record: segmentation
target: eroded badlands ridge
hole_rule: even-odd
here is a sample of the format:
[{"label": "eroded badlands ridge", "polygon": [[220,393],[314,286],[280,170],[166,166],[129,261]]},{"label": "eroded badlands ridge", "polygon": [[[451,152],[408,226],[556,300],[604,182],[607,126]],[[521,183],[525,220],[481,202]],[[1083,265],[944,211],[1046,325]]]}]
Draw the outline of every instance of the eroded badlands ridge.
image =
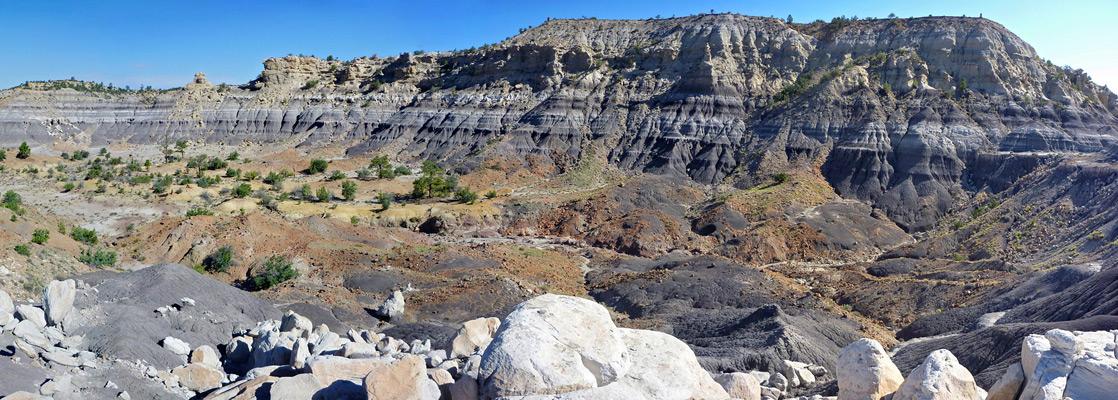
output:
[{"label": "eroded badlands ridge", "polygon": [[723,14],[640,21],[598,20],[551,20],[498,44],[470,50],[333,61],[291,56],[266,60],[259,78],[240,87],[214,86],[201,77],[180,90],[105,95],[63,90],[44,91],[22,88],[0,92],[0,142],[107,144],[117,142],[157,144],[180,139],[230,144],[279,143],[306,146],[342,145],[352,154],[372,152],[396,155],[402,160],[432,159],[466,172],[489,160],[518,160],[526,168],[558,175],[585,163],[604,163],[626,170],[689,178],[703,184],[732,184],[747,188],[792,164],[821,165],[822,174],[841,196],[868,201],[907,231],[928,229],[949,208],[960,192],[985,188],[1003,189],[1052,152],[1095,153],[1115,143],[1118,107],[1114,93],[1091,82],[1084,73],[1047,64],[1029,45],[997,23],[984,19],[947,17],[853,21],[842,24],[786,24],[776,19]]}]

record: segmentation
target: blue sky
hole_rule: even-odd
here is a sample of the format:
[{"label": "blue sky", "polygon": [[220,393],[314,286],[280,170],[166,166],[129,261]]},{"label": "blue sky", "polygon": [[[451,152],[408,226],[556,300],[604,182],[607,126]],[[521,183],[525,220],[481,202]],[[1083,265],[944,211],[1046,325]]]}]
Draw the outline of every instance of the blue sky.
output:
[{"label": "blue sky", "polygon": [[263,58],[293,53],[347,59],[374,54],[391,55],[414,50],[447,50],[497,42],[516,34],[519,28],[538,25],[548,17],[563,18],[593,17],[615,19],[681,16],[711,11],[782,17],[791,14],[797,23],[843,15],[864,17],[948,15],[979,15],[998,21],[1033,45],[1041,56],[1059,64],[1084,69],[1098,82],[1118,89],[1118,0],[1050,1],[973,0],[889,1],[681,1],[432,1],[428,0],[364,2],[322,1],[48,1],[0,0],[0,88],[8,88],[29,80],[76,78],[132,86],[176,87],[189,82],[195,72],[205,72],[212,82],[245,83],[261,71]]}]

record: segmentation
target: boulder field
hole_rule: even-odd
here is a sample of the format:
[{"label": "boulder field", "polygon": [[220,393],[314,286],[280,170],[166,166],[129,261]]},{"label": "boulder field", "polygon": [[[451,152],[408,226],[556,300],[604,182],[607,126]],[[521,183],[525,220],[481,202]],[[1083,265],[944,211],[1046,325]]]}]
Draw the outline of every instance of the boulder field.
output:
[{"label": "boulder field", "polygon": [[[214,303],[214,299],[256,298],[238,289],[213,282],[180,265],[166,264],[119,276],[50,282],[43,292],[41,303],[16,303],[0,291],[0,375],[2,399],[80,398],[323,399],[716,399],[885,399],[904,400],[971,399],[975,400],[1106,399],[1118,384],[1118,331],[1075,332],[1058,329],[1025,337],[1020,347],[1020,362],[1008,366],[999,380],[985,390],[948,349],[933,350],[911,371],[900,371],[879,341],[860,338],[841,350],[833,374],[821,365],[787,360],[766,371],[707,371],[689,344],[662,332],[616,326],[607,307],[587,298],[549,294],[534,297],[516,306],[504,319],[482,318],[464,322],[442,349],[428,340],[404,340],[369,330],[334,331],[291,310],[281,314],[266,303]],[[158,293],[173,299],[184,289],[211,288],[197,299],[181,297],[165,306],[141,306],[163,282],[177,282]],[[123,331],[110,347],[97,328],[127,320],[133,324],[116,326]],[[406,313],[403,294],[389,302],[397,313]],[[115,289],[133,288],[130,296],[122,296]],[[218,314],[225,307],[234,307],[239,313]],[[266,317],[252,323],[241,322],[257,315]]]}]

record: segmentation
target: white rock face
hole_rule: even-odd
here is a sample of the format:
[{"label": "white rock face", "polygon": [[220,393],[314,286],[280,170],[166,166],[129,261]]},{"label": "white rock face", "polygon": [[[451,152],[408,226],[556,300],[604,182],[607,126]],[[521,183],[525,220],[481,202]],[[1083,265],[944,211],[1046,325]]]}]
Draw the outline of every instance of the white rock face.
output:
[{"label": "white rock face", "polygon": [[1022,342],[1022,364],[1025,383],[1020,395],[1020,400],[1057,399],[1076,399],[1115,398],[1115,390],[1118,386],[1118,359],[1115,354],[1118,349],[1118,331],[1074,332],[1059,330],[1052,330],[1043,335],[1030,335]]},{"label": "white rock face", "polygon": [[58,326],[73,309],[73,305],[76,294],[76,281],[69,279],[64,281],[53,281],[49,283],[42,293],[42,300],[48,324],[52,326]]},{"label": "white rock face", "polygon": [[631,364],[626,345],[605,308],[589,300],[573,297],[548,294],[531,299],[518,305],[504,320],[500,329],[482,357],[479,373],[479,383],[483,394],[491,398],[514,396],[556,394],[599,387],[614,382],[628,370]]},{"label": "white rock face", "polygon": [[191,350],[189,344],[179,339],[172,337],[168,336],[162,340],[161,345],[166,349],[176,354],[185,356],[189,354]]},{"label": "white rock face", "polygon": [[451,343],[450,358],[456,358],[467,357],[480,349],[484,350],[486,346],[490,343],[501,323],[498,318],[481,318],[465,322]]},{"label": "white rock face", "polygon": [[394,318],[403,315],[405,308],[405,301],[402,293],[398,289],[380,306],[376,312],[376,315],[383,318]]},{"label": "white rock face", "polygon": [[729,373],[721,374],[714,377],[715,381],[721,385],[731,398],[746,400],[761,400],[761,389],[760,382],[751,374],[739,372]]},{"label": "white rock face", "polygon": [[929,354],[923,363],[915,369],[911,373],[894,395],[892,400],[983,400],[983,396],[969,371],[959,363],[955,356],[945,349],[940,349]]},{"label": "white rock face", "polygon": [[888,394],[896,391],[904,381],[904,377],[892,361],[879,342],[864,337],[844,348],[838,360],[838,365],[836,371],[839,389],[838,398],[842,400],[880,400]]}]

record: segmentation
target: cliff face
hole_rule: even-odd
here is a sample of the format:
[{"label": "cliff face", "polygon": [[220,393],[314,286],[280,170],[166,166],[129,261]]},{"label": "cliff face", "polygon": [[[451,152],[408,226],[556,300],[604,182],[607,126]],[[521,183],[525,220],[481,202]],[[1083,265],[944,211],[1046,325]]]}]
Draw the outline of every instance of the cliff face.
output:
[{"label": "cliff face", "polygon": [[466,172],[488,159],[515,158],[562,173],[586,157],[628,170],[687,178],[705,184],[751,186],[792,165],[816,165],[840,195],[870,202],[907,230],[927,229],[965,190],[1002,190],[1037,164],[1037,153],[1089,153],[1112,151],[1118,138],[1118,104],[1113,93],[1090,82],[1084,74],[1047,64],[1023,41],[993,21],[970,18],[931,18],[854,21],[841,26],[828,24],[789,25],[774,19],[725,14],[645,21],[552,20],[499,44],[473,50],[332,61],[290,56],[265,60],[261,77],[241,87],[221,88],[199,79],[178,91],[113,94],[21,88],[0,92],[0,144],[67,141],[97,145],[113,142],[145,144],[184,139],[226,144],[277,143],[305,146],[345,145],[349,154],[387,153],[404,160],[432,159]]}]

